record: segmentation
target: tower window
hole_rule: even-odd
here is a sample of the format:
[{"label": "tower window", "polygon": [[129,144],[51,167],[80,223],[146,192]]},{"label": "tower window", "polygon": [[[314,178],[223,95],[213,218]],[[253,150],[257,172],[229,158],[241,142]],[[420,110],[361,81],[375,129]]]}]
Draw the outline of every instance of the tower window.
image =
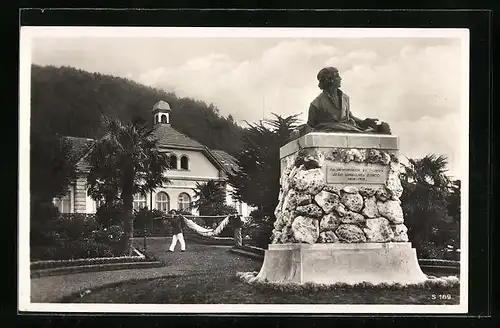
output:
[{"label": "tower window", "polygon": [[161,123],[167,124],[169,123],[168,120],[168,116],[166,115],[161,115]]},{"label": "tower window", "polygon": [[170,158],[170,167],[171,169],[175,169],[179,168],[177,166],[177,156],[175,155],[171,155]]},{"label": "tower window", "polygon": [[186,170],[190,169],[189,168],[189,161],[187,156],[185,155],[184,154],[181,158],[181,169]]}]

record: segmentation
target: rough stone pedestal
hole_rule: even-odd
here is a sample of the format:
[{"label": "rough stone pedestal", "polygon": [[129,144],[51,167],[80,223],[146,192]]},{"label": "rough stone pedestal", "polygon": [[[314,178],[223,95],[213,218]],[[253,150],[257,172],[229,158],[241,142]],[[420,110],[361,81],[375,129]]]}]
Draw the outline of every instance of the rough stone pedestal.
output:
[{"label": "rough stone pedestal", "polygon": [[390,135],[343,133],[322,133],[312,132],[283,146],[280,150],[281,169],[279,202],[275,210],[276,217],[271,244],[265,254],[264,264],[257,278],[280,282],[353,283],[367,282],[372,283],[391,283],[410,284],[425,281],[426,277],[419,267],[415,251],[409,241],[399,198],[403,191],[399,178],[401,168],[398,158],[398,137]]}]

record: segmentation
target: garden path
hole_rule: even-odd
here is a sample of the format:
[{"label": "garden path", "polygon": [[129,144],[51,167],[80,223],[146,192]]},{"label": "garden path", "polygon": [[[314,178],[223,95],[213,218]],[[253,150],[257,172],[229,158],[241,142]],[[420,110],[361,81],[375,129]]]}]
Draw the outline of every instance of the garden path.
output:
[{"label": "garden path", "polygon": [[[58,302],[63,298],[79,292],[83,292],[111,284],[140,279],[150,279],[169,276],[190,275],[202,274],[210,269],[213,264],[220,263],[230,264],[235,267],[242,267],[255,266],[255,270],[260,268],[260,262],[239,256],[229,252],[230,246],[205,245],[188,243],[186,252],[180,252],[178,244],[175,253],[165,253],[171,242],[171,238],[157,237],[152,237],[147,239],[147,250],[155,255],[165,266],[156,268],[138,269],[131,269],[73,274],[35,278],[31,278],[31,302],[36,303]],[[137,238],[136,242],[138,247],[143,247],[143,240]]]}]

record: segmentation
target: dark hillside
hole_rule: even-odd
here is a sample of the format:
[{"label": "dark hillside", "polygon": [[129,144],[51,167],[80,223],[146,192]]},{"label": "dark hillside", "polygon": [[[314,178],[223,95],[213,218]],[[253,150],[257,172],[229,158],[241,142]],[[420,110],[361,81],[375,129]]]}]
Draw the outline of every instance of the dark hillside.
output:
[{"label": "dark hillside", "polygon": [[78,137],[99,138],[102,134],[100,123],[100,117],[102,113],[113,117],[117,117],[124,121],[130,121],[139,116],[151,124],[152,120],[151,111],[153,105],[160,100],[164,100],[170,103],[172,108],[172,126],[183,133],[212,149],[221,149],[231,154],[236,154],[241,148],[241,139],[244,129],[235,124],[230,116],[226,118],[220,115],[217,108],[204,102],[186,98],[178,98],[175,94],[142,85],[127,79],[95,73],[91,73],[70,67],[37,66],[33,64],[32,69],[31,106],[32,130]]}]

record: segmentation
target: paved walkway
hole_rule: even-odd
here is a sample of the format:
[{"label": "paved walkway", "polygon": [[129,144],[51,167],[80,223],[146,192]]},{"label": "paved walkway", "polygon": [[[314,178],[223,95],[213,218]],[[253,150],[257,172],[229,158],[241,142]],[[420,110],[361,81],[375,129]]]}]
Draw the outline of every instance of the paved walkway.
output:
[{"label": "paved walkway", "polygon": [[[144,269],[131,269],[108,271],[85,273],[79,273],[66,275],[35,278],[31,278],[31,301],[35,303],[58,302],[64,297],[77,293],[107,285],[135,279],[144,279],[202,273],[206,266],[202,264],[212,261],[225,261],[229,260],[250,261],[247,259],[241,259],[236,255],[229,252],[230,246],[222,246],[191,244],[187,244],[187,252],[180,252],[177,245],[176,253],[168,253],[164,252],[170,244],[171,238],[154,238],[148,238],[147,245],[148,251],[152,252],[161,261],[166,265],[163,267],[152,268]],[[136,242],[139,247],[143,247],[143,239],[137,239]]]}]

